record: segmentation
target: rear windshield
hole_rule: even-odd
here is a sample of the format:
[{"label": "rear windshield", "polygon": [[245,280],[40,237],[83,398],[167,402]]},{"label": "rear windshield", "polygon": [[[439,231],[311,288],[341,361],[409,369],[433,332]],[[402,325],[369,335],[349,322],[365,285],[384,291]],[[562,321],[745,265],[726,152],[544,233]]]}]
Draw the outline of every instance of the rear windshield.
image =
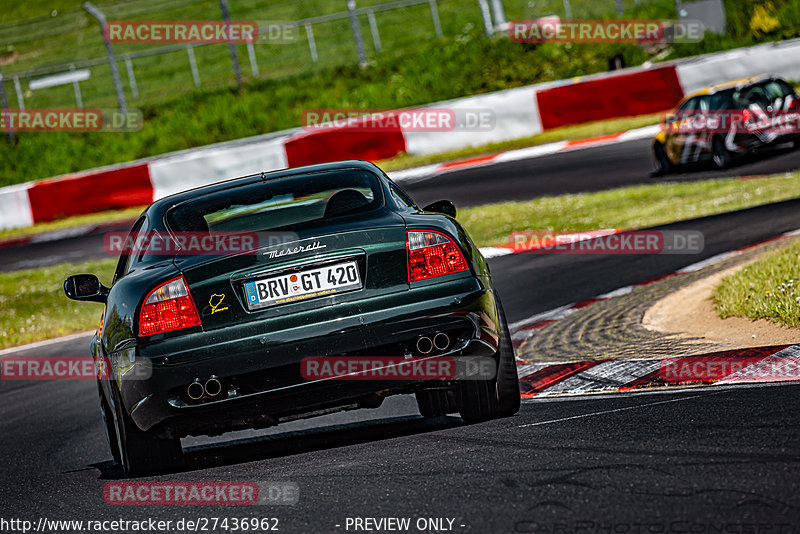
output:
[{"label": "rear windshield", "polygon": [[770,106],[781,107],[785,99],[792,99],[796,96],[794,89],[784,81],[776,79],[758,83],[744,88],[737,92],[734,98],[740,107],[745,108],[754,105],[763,108]]},{"label": "rear windshield", "polygon": [[203,196],[180,205],[168,212],[167,221],[172,231],[195,232],[247,232],[298,229],[340,217],[369,211],[378,207],[382,202],[379,183],[375,175],[367,171],[351,169],[279,178]]}]

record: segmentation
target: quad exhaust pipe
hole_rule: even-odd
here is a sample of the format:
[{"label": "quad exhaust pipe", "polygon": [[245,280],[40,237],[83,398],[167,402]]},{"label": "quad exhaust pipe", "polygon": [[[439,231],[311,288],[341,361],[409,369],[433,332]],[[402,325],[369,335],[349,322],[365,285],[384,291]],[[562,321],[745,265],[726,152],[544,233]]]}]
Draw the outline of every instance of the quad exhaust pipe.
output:
[{"label": "quad exhaust pipe", "polygon": [[210,397],[215,397],[219,395],[222,391],[222,385],[216,376],[213,376],[207,380],[204,387],[206,394]]},{"label": "quad exhaust pipe", "polygon": [[424,355],[429,354],[435,350],[441,352],[447,350],[450,346],[450,339],[447,334],[440,332],[431,337],[421,336],[416,340],[416,348],[418,353]]},{"label": "quad exhaust pipe", "polygon": [[187,387],[186,394],[192,400],[199,400],[204,397],[214,398],[222,393],[222,384],[216,376],[212,376],[203,383],[198,377]]},{"label": "quad exhaust pipe", "polygon": [[445,351],[450,345],[450,340],[448,335],[440,332],[436,334],[433,338],[433,345],[435,349],[441,351]]},{"label": "quad exhaust pipe", "polygon": [[433,342],[428,336],[422,336],[417,339],[416,345],[417,351],[421,354],[429,354],[433,349]]},{"label": "quad exhaust pipe", "polygon": [[195,379],[187,388],[187,394],[191,400],[198,400],[204,396],[205,390],[204,385],[198,380],[200,379]]}]

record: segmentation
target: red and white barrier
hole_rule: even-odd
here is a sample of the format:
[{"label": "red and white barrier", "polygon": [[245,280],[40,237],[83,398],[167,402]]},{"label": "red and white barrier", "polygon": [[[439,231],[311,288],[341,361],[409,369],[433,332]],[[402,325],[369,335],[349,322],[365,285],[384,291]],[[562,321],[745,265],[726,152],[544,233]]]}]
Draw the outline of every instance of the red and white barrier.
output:
[{"label": "red and white barrier", "polygon": [[264,171],[287,168],[287,159],[284,137],[231,146],[222,144],[204,148],[184,151],[149,162],[150,183],[152,184],[151,200],[145,203],[182,191],[237,177]]},{"label": "red and white barrier", "polygon": [[669,66],[639,70],[616,75],[606,76],[600,79],[577,82],[539,91],[537,96],[541,117],[541,122],[544,129],[551,129],[563,126],[622,117],[656,113],[674,107],[684,96],[675,67]]},{"label": "red and white barrier", "polygon": [[684,93],[690,93],[710,85],[730,80],[754,76],[760,74],[775,74],[790,80],[800,80],[800,39],[771,43],[700,56],[682,61],[676,64],[676,71]]},{"label": "red and white barrier", "polygon": [[28,190],[31,185],[27,183],[0,188],[0,229],[32,226],[34,222],[32,209],[28,194]]},{"label": "red and white barrier", "polygon": [[[698,57],[671,63],[598,74],[571,80],[550,82],[432,104],[426,107],[451,109],[456,112],[489,110],[494,117],[494,128],[458,128],[454,131],[367,130],[343,127],[305,131],[291,130],[173,153],[149,159],[0,189],[0,229],[23,227],[68,216],[143,205],[173,193],[248,174],[316,163],[349,159],[381,160],[405,152],[412,154],[431,154],[534,135],[548,129],[590,121],[658,112],[669,109],[688,92],[717,82],[764,73],[774,73],[790,79],[800,79],[800,62],[796,61],[800,46],[798,39]],[[539,147],[484,158],[498,161],[540,151]]]},{"label": "red and white barrier", "polygon": [[415,155],[432,154],[473,147],[532,136],[542,132],[542,126],[536,96],[535,87],[527,86],[502,91],[437,103],[426,107],[444,108],[453,110],[459,115],[474,112],[473,117],[482,110],[491,110],[493,117],[493,127],[488,129],[466,125],[449,132],[403,132],[407,153]]},{"label": "red and white barrier", "polygon": [[684,388],[690,385],[724,386],[736,383],[795,382],[800,380],[800,345],[745,348],[704,354],[662,359],[635,359],[623,360],[615,359],[580,361],[564,363],[518,364],[520,388],[522,398],[626,392],[650,388]]}]

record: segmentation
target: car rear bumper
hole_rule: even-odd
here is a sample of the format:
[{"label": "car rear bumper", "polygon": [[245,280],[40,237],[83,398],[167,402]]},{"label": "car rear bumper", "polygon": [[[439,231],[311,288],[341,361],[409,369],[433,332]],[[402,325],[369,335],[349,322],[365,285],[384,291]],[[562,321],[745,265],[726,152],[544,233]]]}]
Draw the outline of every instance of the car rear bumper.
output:
[{"label": "car rear bumper", "polygon": [[[464,277],[389,295],[342,304],[337,318],[318,322],[311,311],[278,321],[267,319],[227,328],[181,336],[136,348],[135,362],[116,382],[123,405],[139,428],[167,436],[220,433],[228,430],[272,425],[284,419],[337,407],[369,405],[381,397],[427,387],[453,386],[451,382],[410,380],[303,380],[300,370],[303,358],[359,355],[380,356],[401,356],[413,352],[418,338],[445,331],[453,342],[441,355],[492,356],[496,354],[500,334],[494,294],[486,280],[478,277]],[[198,378],[201,383],[214,376],[222,383],[222,394],[194,401],[187,396],[186,387]]]},{"label": "car rear bumper", "polygon": [[734,152],[741,153],[745,153],[764,148],[771,147],[800,139],[800,133],[784,133],[774,136],[766,136],[753,133],[741,133],[733,136],[733,145],[735,148]]}]

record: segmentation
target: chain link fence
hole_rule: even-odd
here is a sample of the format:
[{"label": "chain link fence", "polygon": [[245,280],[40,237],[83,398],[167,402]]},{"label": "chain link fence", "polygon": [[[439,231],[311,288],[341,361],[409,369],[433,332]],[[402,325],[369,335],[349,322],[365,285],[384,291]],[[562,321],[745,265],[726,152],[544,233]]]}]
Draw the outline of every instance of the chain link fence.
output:
[{"label": "chain link fence", "polygon": [[[290,87],[292,76],[353,64],[378,62],[388,55],[415,50],[419,43],[481,29],[489,33],[505,20],[526,19],[555,15],[566,18],[631,17],[637,13],[674,13],[675,0],[357,0],[315,0],[272,2],[261,0],[229,0],[230,20],[253,20],[264,30],[268,37],[253,44],[235,44],[244,79],[286,78]],[[113,107],[118,104],[100,25],[85,9],[77,8],[15,23],[0,24],[0,70],[10,108],[57,107]],[[126,100],[131,107],[157,103],[192,90],[228,87],[235,81],[227,43],[193,45],[113,44],[113,48]],[[189,0],[138,0],[97,5],[108,20],[221,20],[220,5],[215,1],[202,3]],[[269,39],[269,30],[290,27],[292,38]]]}]

